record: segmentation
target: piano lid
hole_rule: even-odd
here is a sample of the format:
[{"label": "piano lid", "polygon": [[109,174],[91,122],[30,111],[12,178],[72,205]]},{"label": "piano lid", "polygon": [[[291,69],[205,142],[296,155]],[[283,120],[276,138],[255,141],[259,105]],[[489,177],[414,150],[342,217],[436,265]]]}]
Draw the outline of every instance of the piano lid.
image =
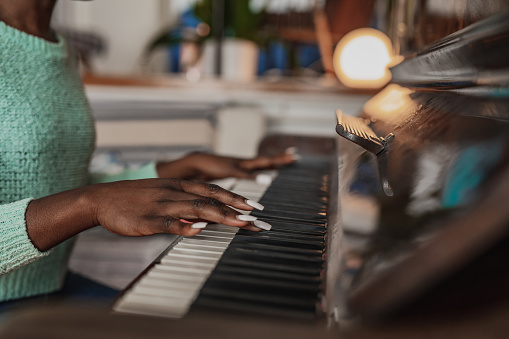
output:
[{"label": "piano lid", "polygon": [[479,22],[439,40],[420,51],[407,56],[402,63],[390,69],[393,77],[392,82],[402,85],[430,90],[449,89],[458,89],[477,86],[484,86],[476,91],[467,91],[471,94],[499,97],[505,97],[509,96],[507,89],[509,85],[509,10]]}]

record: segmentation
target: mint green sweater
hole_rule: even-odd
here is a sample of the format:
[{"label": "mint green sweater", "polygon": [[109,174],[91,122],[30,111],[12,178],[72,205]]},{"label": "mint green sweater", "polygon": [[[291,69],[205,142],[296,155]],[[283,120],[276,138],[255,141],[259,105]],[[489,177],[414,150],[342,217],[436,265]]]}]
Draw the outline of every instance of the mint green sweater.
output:
[{"label": "mint green sweater", "polygon": [[[25,211],[30,200],[85,185],[89,182],[88,166],[95,142],[94,123],[77,68],[76,58],[71,52],[66,42],[58,35],[59,43],[52,43],[17,30],[0,22],[0,302],[55,291],[62,286],[73,241],[69,240],[46,252],[41,252],[33,246],[27,234],[25,220]],[[131,172],[124,176],[118,176],[114,179],[133,179],[156,176],[152,163],[137,172]]]}]

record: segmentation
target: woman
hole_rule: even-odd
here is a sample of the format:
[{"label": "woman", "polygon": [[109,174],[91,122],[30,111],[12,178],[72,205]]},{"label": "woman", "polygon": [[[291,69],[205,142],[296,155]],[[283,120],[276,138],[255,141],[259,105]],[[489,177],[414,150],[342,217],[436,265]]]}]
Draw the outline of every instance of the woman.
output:
[{"label": "woman", "polygon": [[171,233],[190,236],[197,234],[204,223],[185,223],[186,220],[200,220],[258,231],[253,217],[242,215],[229,206],[246,211],[263,207],[238,195],[213,185],[182,180],[195,178],[246,177],[251,170],[282,165],[293,161],[292,154],[282,154],[273,158],[260,158],[249,160],[239,160],[200,154],[195,154],[173,162],[149,165],[137,171],[129,172],[126,178],[163,177],[168,179],[131,180],[89,185],[88,165],[94,144],[94,126],[74,57],[65,41],[48,27],[56,0],[0,0],[0,222],[0,302],[53,292],[61,288],[66,272],[66,266],[74,235],[89,228],[99,225],[115,233],[128,236],[140,236],[158,233]]}]

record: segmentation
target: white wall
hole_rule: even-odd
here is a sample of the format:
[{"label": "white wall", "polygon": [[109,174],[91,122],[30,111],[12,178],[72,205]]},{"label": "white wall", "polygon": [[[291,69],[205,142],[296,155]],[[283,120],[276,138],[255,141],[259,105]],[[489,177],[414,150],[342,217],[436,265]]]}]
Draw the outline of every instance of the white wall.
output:
[{"label": "white wall", "polygon": [[159,31],[175,22],[178,15],[178,11],[185,7],[181,0],[110,0],[80,1],[60,0],[57,4],[54,15],[53,25],[63,27],[98,33],[104,38],[107,44],[107,53],[94,59],[92,64],[96,73],[126,76],[136,74],[140,69],[140,59],[143,51],[152,37]]}]

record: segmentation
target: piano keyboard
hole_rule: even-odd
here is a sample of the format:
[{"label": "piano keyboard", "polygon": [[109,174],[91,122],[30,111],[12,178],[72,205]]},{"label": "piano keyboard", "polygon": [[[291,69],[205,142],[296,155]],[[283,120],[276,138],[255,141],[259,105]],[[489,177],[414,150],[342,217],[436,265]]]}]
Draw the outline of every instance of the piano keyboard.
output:
[{"label": "piano keyboard", "polygon": [[327,220],[328,180],[329,165],[327,161],[313,158],[274,172],[265,173],[273,178],[273,182],[238,179],[227,179],[220,184],[224,187],[264,205],[264,211],[252,211],[251,214],[273,225],[270,231],[253,232],[218,224],[211,224],[194,237],[180,237],[148,268],[127,288],[114,305],[114,310],[119,312],[178,318],[188,313],[191,307],[210,307],[295,316],[315,317],[322,310],[321,295],[323,287],[325,244],[324,240]]}]

